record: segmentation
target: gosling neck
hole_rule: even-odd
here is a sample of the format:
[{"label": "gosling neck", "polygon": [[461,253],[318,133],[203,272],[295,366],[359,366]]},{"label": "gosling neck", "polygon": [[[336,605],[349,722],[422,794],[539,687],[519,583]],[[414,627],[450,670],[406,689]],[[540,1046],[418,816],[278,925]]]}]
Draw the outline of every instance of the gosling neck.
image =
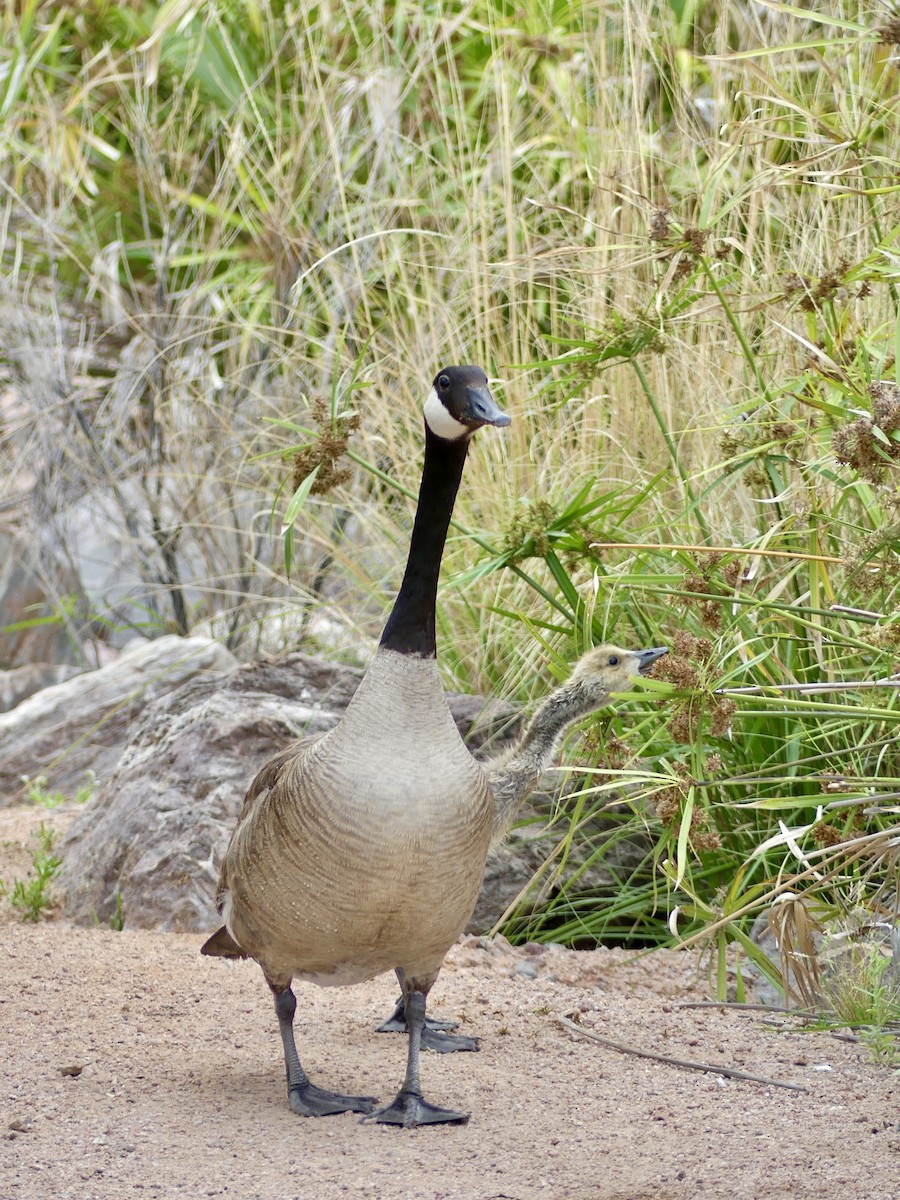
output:
[{"label": "gosling neck", "polygon": [[436,658],[435,611],[438,581],[444,545],[467,454],[469,436],[451,440],[437,437],[425,424],[425,454],[418,502],[405,574],[396,600],[381,637],[380,647],[413,656],[427,658]]},{"label": "gosling neck", "polygon": [[514,760],[519,769],[534,776],[535,781],[552,764],[558,746],[567,729],[589,712],[601,706],[604,701],[603,696],[588,696],[578,682],[570,680],[552,693],[539,707],[526,728],[514,753]]}]

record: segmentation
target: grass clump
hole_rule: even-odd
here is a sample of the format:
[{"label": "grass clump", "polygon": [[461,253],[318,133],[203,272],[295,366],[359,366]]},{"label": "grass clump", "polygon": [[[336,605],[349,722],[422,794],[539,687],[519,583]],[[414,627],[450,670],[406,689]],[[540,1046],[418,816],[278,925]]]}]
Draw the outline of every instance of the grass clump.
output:
[{"label": "grass clump", "polygon": [[830,1007],[843,1024],[856,1028],[868,1027],[874,1030],[883,1030],[893,1025],[895,1037],[900,1031],[900,978],[889,949],[864,943],[853,947],[832,969],[823,986],[826,999]]},{"label": "grass clump", "polygon": [[[47,781],[44,776],[38,776],[33,779],[24,780],[23,798],[25,803],[47,809],[53,809],[69,802],[69,797],[60,790],[48,787]],[[86,804],[92,796],[95,786],[95,779],[90,771],[84,783],[77,787],[71,799],[73,803],[81,805]]]},{"label": "grass clump", "polygon": [[34,836],[39,844],[30,852],[31,868],[26,879],[16,879],[9,885],[0,880],[0,895],[5,895],[10,905],[20,914],[23,921],[38,922],[54,906],[51,893],[53,884],[62,864],[62,859],[52,851],[58,833],[42,821]]}]

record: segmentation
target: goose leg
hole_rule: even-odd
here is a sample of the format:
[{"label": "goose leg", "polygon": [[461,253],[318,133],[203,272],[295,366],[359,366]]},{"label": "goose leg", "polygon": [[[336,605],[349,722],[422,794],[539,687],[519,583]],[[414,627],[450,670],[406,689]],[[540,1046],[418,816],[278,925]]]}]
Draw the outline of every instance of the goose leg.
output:
[{"label": "goose leg", "polygon": [[[381,1025],[376,1028],[376,1032],[406,1032],[405,1008],[402,993],[390,1015]],[[424,1030],[445,1031],[451,1031],[458,1028],[458,1023],[440,1020],[426,1016]]]},{"label": "goose leg", "polygon": [[409,1042],[406,1074],[400,1090],[391,1104],[362,1118],[363,1121],[373,1120],[379,1123],[395,1124],[408,1128],[431,1123],[466,1123],[470,1115],[434,1106],[422,1097],[419,1069],[420,1050],[425,1022],[426,997],[424,992],[415,990],[404,990],[404,995]]},{"label": "goose leg", "polygon": [[[422,1033],[421,1048],[443,1053],[459,1051],[478,1051],[480,1046],[477,1038],[461,1035],[454,1036],[449,1032],[458,1028],[458,1023],[438,1020],[426,1016]],[[377,1027],[376,1032],[403,1032],[407,1029],[404,1000],[402,993],[391,1014],[382,1024]]]},{"label": "goose leg", "polygon": [[375,1097],[352,1096],[329,1092],[312,1084],[301,1066],[292,1028],[297,1002],[289,984],[282,991],[273,987],[275,1005],[284,1051],[289,1104],[293,1112],[306,1116],[320,1116],[350,1111],[367,1113],[372,1111],[377,1101]]}]

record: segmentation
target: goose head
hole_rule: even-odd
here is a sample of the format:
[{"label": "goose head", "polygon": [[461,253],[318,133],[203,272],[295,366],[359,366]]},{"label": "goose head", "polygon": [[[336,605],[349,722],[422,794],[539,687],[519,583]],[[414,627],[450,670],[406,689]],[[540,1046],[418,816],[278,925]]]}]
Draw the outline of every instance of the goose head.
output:
[{"label": "goose head", "polygon": [[470,365],[444,367],[435,377],[424,407],[424,416],[428,429],[439,438],[450,441],[469,438],[476,430],[485,425],[504,427],[511,423],[511,418],[498,407],[489,390],[487,376],[482,368]]},{"label": "goose head", "polygon": [[590,650],[577,661],[569,680],[569,686],[585,697],[585,702],[596,700],[600,702],[612,692],[627,690],[629,679],[635,676],[647,674],[655,662],[668,652],[667,648],[659,647],[637,651],[624,649],[611,645],[601,645]]}]

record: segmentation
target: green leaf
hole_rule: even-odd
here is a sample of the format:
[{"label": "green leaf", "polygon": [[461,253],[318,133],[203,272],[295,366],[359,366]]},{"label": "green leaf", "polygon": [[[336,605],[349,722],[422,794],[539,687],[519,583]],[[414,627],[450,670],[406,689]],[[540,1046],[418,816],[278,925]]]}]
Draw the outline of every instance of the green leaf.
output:
[{"label": "green leaf", "polygon": [[871,37],[877,37],[877,30],[872,27],[853,22],[843,18],[829,15],[821,10],[808,6],[798,6],[774,0],[757,0],[757,2],[772,10],[796,17],[802,20],[824,25]]},{"label": "green leaf", "polygon": [[318,464],[299,484],[289,501],[282,520],[281,532],[285,534],[287,530],[292,528],[310,494],[320,468]]},{"label": "green leaf", "polygon": [[688,790],[680,823],[676,850],[677,868],[674,882],[674,886],[677,890],[681,885],[688,867],[688,842],[695,799],[695,789],[692,785]]}]

